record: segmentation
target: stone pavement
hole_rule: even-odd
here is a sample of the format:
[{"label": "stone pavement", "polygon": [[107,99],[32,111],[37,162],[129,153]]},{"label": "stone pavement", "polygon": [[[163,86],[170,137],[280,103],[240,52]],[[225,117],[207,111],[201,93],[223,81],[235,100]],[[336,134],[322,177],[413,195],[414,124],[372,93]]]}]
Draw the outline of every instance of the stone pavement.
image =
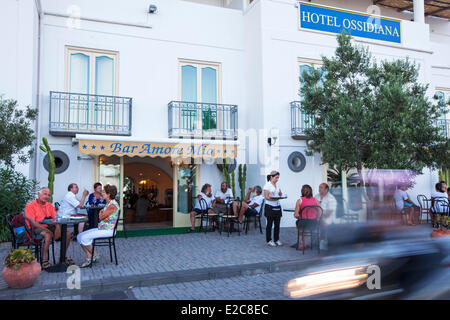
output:
[{"label": "stone pavement", "polygon": [[247,276],[240,276],[222,279],[195,281],[145,287],[131,288],[121,291],[110,291],[105,293],[88,295],[79,295],[57,298],[57,300],[94,300],[98,299],[143,300],[288,300],[289,298],[284,295],[284,289],[286,282],[300,275],[298,271],[291,271],[289,272],[280,272]]},{"label": "stone pavement", "polygon": [[[280,239],[285,245],[281,247],[268,247],[265,242],[265,236],[253,229],[246,235],[233,234],[228,238],[225,232],[221,235],[216,232],[128,238],[117,239],[116,245],[119,265],[110,262],[108,247],[98,248],[102,259],[91,268],[81,269],[81,291],[75,290],[68,290],[66,283],[70,275],[65,273],[48,273],[43,271],[35,284],[32,288],[17,290],[9,289],[0,279],[0,299],[18,299],[53,298],[111,291],[120,288],[155,285],[198,280],[204,280],[243,275],[250,275],[278,271],[293,271],[303,267],[295,263],[318,258],[317,252],[306,251],[305,255],[289,246],[296,242],[296,228],[282,228]],[[78,244],[72,243],[67,254],[79,265],[83,262],[84,258]],[[2,262],[11,248],[9,243],[1,243],[0,248],[0,258]],[[54,249],[58,260],[59,252],[59,241]]]}]

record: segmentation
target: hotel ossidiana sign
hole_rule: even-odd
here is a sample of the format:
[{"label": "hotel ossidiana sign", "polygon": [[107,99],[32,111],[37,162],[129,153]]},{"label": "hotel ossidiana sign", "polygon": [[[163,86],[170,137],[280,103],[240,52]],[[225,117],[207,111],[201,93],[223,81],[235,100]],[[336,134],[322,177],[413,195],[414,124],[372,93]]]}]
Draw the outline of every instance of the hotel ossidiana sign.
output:
[{"label": "hotel ossidiana sign", "polygon": [[384,18],[368,14],[339,9],[313,4],[299,2],[299,29],[319,31],[337,34],[344,30],[353,36],[378,40],[401,44],[401,21],[396,19]]}]

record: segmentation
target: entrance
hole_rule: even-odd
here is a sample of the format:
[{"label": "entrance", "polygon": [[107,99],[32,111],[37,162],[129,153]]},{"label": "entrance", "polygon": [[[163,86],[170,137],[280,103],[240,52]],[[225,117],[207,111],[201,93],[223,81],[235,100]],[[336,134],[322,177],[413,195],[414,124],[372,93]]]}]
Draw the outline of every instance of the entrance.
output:
[{"label": "entrance", "polygon": [[124,204],[127,208],[125,221],[127,230],[140,229],[173,227],[173,169],[169,158],[150,158],[124,157],[123,162],[123,188],[122,192],[124,199]]}]

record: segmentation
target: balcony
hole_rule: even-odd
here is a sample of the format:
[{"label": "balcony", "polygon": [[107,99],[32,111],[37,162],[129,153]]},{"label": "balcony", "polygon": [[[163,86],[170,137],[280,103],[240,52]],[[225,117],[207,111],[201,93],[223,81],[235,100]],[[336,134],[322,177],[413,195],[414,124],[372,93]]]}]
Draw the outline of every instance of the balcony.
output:
[{"label": "balcony", "polygon": [[305,113],[301,107],[300,101],[293,101],[290,103],[291,111],[291,138],[298,140],[306,140],[307,136],[305,130],[314,127],[314,117]]},{"label": "balcony", "polygon": [[[291,138],[299,140],[306,140],[307,136],[304,129],[312,128],[314,125],[314,119],[312,116],[308,115],[302,110],[300,101],[294,101],[290,103],[291,109]],[[450,139],[450,119],[440,119],[435,121],[435,125],[440,131],[442,135]]]},{"label": "balcony", "polygon": [[50,91],[50,98],[49,131],[51,135],[60,136],[74,136],[78,134],[117,135],[127,136],[131,136],[132,116],[132,98],[124,97],[98,95],[60,92]]},{"label": "balcony", "polygon": [[187,138],[229,140],[237,140],[237,125],[238,120],[237,105],[233,105],[209,103],[188,102],[182,101],[171,101],[168,105],[168,134],[170,138]]},{"label": "balcony", "polygon": [[437,122],[435,123],[436,127],[438,127],[442,135],[448,139],[450,139],[450,120],[448,119],[440,119],[435,121]]}]

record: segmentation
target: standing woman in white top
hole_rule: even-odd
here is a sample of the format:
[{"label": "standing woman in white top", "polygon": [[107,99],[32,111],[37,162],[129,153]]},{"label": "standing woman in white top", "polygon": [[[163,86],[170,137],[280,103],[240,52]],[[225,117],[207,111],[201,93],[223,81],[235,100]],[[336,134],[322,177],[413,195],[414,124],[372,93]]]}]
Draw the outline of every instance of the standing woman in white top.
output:
[{"label": "standing woman in white top", "polygon": [[[278,199],[273,199],[273,197],[280,197],[283,193],[277,184],[280,174],[276,171],[272,171],[267,177],[267,182],[264,187],[265,208],[264,213],[267,220],[266,233],[266,241],[269,246],[281,246],[282,244],[279,240],[280,223],[282,215],[282,210]],[[274,235],[272,241],[272,224],[274,224]]]}]

